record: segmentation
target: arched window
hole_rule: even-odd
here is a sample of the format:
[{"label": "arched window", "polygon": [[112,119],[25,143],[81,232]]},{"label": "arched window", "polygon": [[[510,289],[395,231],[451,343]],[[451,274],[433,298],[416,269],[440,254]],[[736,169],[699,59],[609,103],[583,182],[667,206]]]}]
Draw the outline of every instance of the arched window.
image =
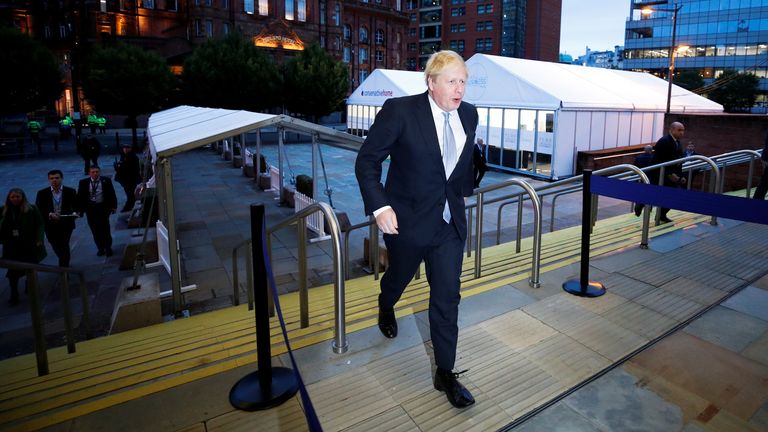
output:
[{"label": "arched window", "polygon": [[367,28],[363,26],[363,27],[360,28],[359,33],[359,42],[362,43],[368,43],[368,32]]},{"label": "arched window", "polygon": [[385,35],[384,30],[380,29],[377,29],[375,33],[375,40],[376,44],[380,44],[378,45],[384,44],[385,40]]},{"label": "arched window", "polygon": [[343,33],[345,42],[346,41],[350,41],[351,39],[351,26],[347,24],[346,23],[343,27]]}]

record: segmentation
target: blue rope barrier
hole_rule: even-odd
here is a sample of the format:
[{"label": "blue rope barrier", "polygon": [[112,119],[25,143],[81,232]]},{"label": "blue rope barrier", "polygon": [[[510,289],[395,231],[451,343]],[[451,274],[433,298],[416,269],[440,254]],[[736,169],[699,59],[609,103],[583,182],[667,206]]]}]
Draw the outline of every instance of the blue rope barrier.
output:
[{"label": "blue rope barrier", "polygon": [[267,248],[266,238],[266,224],[264,220],[262,223],[262,246],[264,261],[270,289],[271,289],[276,311],[278,316],[284,341],[291,361],[294,373],[299,385],[299,390],[307,422],[308,427],[311,432],[322,432],[322,428],[300,373],[289,342],[286,326],[282,313],[277,288],[275,281]]},{"label": "blue rope barrier", "polygon": [[591,193],[619,199],[694,213],[768,225],[768,201],[697,191],[626,181],[600,176],[592,176]]}]

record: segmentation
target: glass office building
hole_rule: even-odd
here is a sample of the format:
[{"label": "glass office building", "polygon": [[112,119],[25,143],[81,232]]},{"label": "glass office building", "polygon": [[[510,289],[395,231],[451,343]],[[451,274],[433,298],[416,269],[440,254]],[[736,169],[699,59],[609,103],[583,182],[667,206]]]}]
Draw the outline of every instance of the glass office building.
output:
[{"label": "glass office building", "polygon": [[[754,112],[765,112],[768,105],[768,0],[670,0],[664,1],[630,0],[630,17],[626,24],[624,69],[647,71],[666,78],[669,70],[669,49],[672,44],[673,10],[678,7],[675,45],[679,48],[675,57],[675,74],[686,70],[696,70],[704,79],[705,85],[711,84],[724,70],[732,69],[741,72],[753,73],[761,80]],[[640,13],[645,8],[656,10],[649,14]]]}]

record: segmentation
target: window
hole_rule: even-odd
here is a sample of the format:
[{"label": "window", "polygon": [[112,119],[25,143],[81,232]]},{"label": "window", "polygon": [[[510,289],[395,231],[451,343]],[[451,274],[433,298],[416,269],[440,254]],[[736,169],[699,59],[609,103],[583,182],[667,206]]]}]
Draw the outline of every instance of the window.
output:
[{"label": "window", "polygon": [[209,7],[212,6],[212,0],[205,0],[205,5]]},{"label": "window", "polygon": [[376,53],[376,61],[379,62],[383,62],[384,60],[384,51],[382,50],[377,50]]},{"label": "window", "polygon": [[361,70],[359,74],[361,83],[366,79],[368,75],[368,71],[364,70]]},{"label": "window", "polygon": [[213,21],[211,20],[206,20],[205,24],[205,28],[206,36],[210,38],[211,37],[213,37]]},{"label": "window", "polygon": [[483,21],[478,21],[476,24],[476,31],[484,31],[485,29],[485,22]]},{"label": "window", "polygon": [[408,51],[411,52],[415,52],[416,50],[416,43],[408,43],[407,48]]},{"label": "window", "polygon": [[441,25],[434,25],[432,26],[425,26],[421,27],[421,33],[420,38],[423,39],[441,38]]},{"label": "window", "polygon": [[359,64],[366,64],[368,61],[368,49],[366,48],[360,48],[359,51]]},{"label": "window", "polygon": [[481,52],[485,50],[485,40],[481,38],[480,39],[476,39],[476,43],[475,50],[477,52]]},{"label": "window", "polygon": [[450,49],[454,51],[459,53],[463,53],[465,50],[465,41],[463,40],[453,40],[451,41],[450,42]]},{"label": "window", "polygon": [[284,16],[286,20],[293,20],[295,19],[294,10],[294,0],[285,0],[285,14]]},{"label": "window", "polygon": [[254,0],[244,0],[244,11],[249,14],[253,14],[254,12]]},{"label": "window", "polygon": [[230,32],[230,25],[228,22],[224,22],[222,28],[222,32],[224,35],[228,35]]},{"label": "window", "polygon": [[465,4],[465,0],[451,0],[451,5],[456,5]]},{"label": "window", "polygon": [[306,22],[306,0],[298,0],[298,21],[302,22]]},{"label": "window", "polygon": [[178,9],[178,0],[166,0],[165,5],[165,10],[170,11],[177,11]]},{"label": "window", "polygon": [[222,9],[229,9],[229,0],[222,0]]},{"label": "window", "polygon": [[462,24],[452,24],[451,27],[451,32],[453,33],[460,32],[464,32],[466,31],[466,27],[465,23],[460,23]]},{"label": "window", "polygon": [[411,37],[415,37],[417,33],[417,32],[416,28],[409,28],[408,31],[408,35]]},{"label": "window", "polygon": [[344,47],[343,50],[343,62],[348,63],[350,62],[351,54],[351,52],[350,47]]},{"label": "window", "polygon": [[493,48],[493,42],[491,38],[486,38],[485,41],[485,50],[487,51],[491,51]]},{"label": "window", "polygon": [[456,8],[451,8],[451,16],[463,16],[466,14],[466,10],[465,7],[458,7]]},{"label": "window", "polygon": [[[141,0],[139,4],[139,7],[146,9],[155,9],[154,0]],[[106,9],[106,2],[104,2],[104,9]],[[106,12],[106,10],[103,11]]]},{"label": "window", "polygon": [[194,23],[195,27],[195,35],[197,36],[201,36],[202,34],[202,24],[200,19],[195,19]]},{"label": "window", "polygon": [[[269,15],[269,5],[268,0],[258,0],[259,2],[259,15],[261,16],[265,16]],[[253,1],[254,0],[250,0],[252,4]]]},{"label": "window", "polygon": [[357,40],[361,43],[368,43],[368,31],[366,27],[361,27],[359,31],[359,40]]},{"label": "window", "polygon": [[347,24],[345,24],[343,28],[343,32],[344,40],[346,41],[350,41],[351,39],[351,26]]},{"label": "window", "polygon": [[418,1],[416,0],[406,0],[406,9],[409,10],[417,9],[418,7]]},{"label": "window", "polygon": [[417,18],[415,13],[411,13],[413,14],[410,14],[409,18],[411,22],[416,22]]},{"label": "window", "polygon": [[384,44],[385,40],[385,35],[383,30],[381,29],[377,29],[375,33],[375,43],[379,45]]},{"label": "window", "polygon": [[107,12],[107,4],[106,0],[100,0],[100,12],[104,13]]},{"label": "window", "polygon": [[326,7],[327,7],[325,1],[320,1],[319,4],[319,21],[321,25],[325,25],[326,23],[326,16],[327,12]]},{"label": "window", "polygon": [[408,58],[406,62],[406,64],[407,70],[414,71],[416,70],[416,59],[414,58]]},{"label": "window", "polygon": [[334,23],[336,26],[340,26],[341,11],[340,4],[336,2],[334,10]]}]

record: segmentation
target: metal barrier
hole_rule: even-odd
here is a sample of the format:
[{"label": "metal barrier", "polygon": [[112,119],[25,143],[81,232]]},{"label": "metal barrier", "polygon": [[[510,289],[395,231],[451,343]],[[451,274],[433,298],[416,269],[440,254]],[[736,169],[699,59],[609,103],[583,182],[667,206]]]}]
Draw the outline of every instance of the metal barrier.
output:
[{"label": "metal barrier", "polygon": [[79,276],[80,295],[82,303],[82,316],[80,328],[85,330],[86,339],[90,337],[90,327],[88,297],[84,271],[71,268],[67,268],[0,259],[0,268],[25,270],[26,276],[27,291],[29,296],[37,366],[38,376],[47,375],[49,371],[42,308],[42,300],[40,296],[37,272],[54,273],[59,275],[61,287],[61,298],[63,307],[67,345],[67,352],[72,353],[76,352],[72,312],[69,293],[69,273],[73,273]]},{"label": "metal barrier", "polygon": [[[306,259],[306,218],[319,211],[323,213],[326,222],[330,230],[333,250],[334,280],[334,340],[331,347],[335,353],[345,353],[348,348],[345,323],[345,270],[345,260],[341,245],[339,224],[333,209],[327,204],[323,202],[316,202],[277,223],[271,227],[267,228],[267,239],[276,231],[296,223],[298,236],[299,292],[301,328],[309,327],[309,314]],[[252,243],[250,239],[242,242],[233,249],[233,273],[237,275],[237,250]],[[249,274],[248,288],[249,292],[249,309],[252,309],[253,287],[253,275]],[[233,279],[235,293],[232,299],[239,303],[239,282],[236,275]],[[269,301],[270,308],[275,306],[270,296]],[[268,239],[268,252],[271,252],[271,243]],[[273,309],[270,309],[270,317],[274,315]]]}]

